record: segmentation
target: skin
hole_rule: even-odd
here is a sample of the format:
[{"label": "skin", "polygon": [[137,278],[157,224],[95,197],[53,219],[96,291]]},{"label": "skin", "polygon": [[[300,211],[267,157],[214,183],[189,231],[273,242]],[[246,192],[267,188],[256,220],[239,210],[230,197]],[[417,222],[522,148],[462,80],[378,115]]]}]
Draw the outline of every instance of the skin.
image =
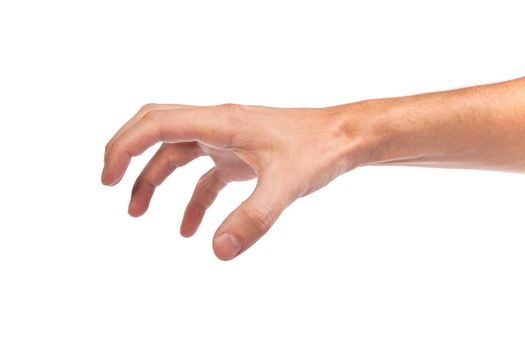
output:
[{"label": "skin", "polygon": [[123,176],[131,159],[158,142],[163,143],[138,177],[133,188],[128,210],[130,215],[139,216],[145,213],[155,189],[176,169],[201,156],[210,156],[216,165],[200,178],[184,214],[180,230],[186,238],[196,233],[206,210],[210,207],[220,191],[230,182],[257,178],[257,184],[253,193],[225,218],[213,237],[213,249],[218,259],[231,260],[246,250],[268,231],[284,210],[297,199],[322,188],[338,176],[360,166],[373,165],[401,165],[525,172],[525,78],[501,83],[405,97],[368,100],[326,108],[279,108],[230,104],[203,107],[171,104],[147,104],[119,130],[106,146],[101,183],[111,186],[117,184]]}]

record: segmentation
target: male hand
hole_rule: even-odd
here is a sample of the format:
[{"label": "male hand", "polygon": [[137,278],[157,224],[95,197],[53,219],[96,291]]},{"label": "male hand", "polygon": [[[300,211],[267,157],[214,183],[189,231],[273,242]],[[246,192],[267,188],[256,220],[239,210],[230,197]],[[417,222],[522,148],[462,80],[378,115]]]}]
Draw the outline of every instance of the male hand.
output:
[{"label": "male hand", "polygon": [[[286,207],[298,198],[319,189],[341,174],[364,162],[369,137],[361,137],[364,125],[358,118],[351,124],[342,119],[338,108],[275,108],[229,104],[205,107],[181,105],[157,105],[149,104],[144,107],[116,133],[106,146],[104,168],[101,181],[106,185],[115,185],[123,176],[132,156],[136,156],[158,142],[164,142],[138,177],[132,191],[128,214],[139,217],[146,211],[155,189],[178,167],[184,166],[199,156],[210,156],[216,165],[201,177],[187,206],[181,225],[181,235],[188,237],[195,233],[205,213],[221,190],[230,182],[258,178],[254,192],[229,215],[216,231],[213,241],[213,246],[216,256],[223,260],[230,260],[248,248],[268,231]],[[359,107],[354,107],[356,116],[361,114]]]}]

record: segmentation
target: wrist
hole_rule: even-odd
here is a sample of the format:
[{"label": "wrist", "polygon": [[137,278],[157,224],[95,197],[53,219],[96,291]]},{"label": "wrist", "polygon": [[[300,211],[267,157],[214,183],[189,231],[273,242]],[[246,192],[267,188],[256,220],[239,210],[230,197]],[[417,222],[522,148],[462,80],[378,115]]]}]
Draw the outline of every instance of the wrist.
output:
[{"label": "wrist", "polygon": [[345,145],[339,146],[344,150],[342,155],[347,163],[347,171],[362,166],[387,163],[402,159],[418,158],[421,154],[421,150],[414,146],[414,142],[410,136],[415,134],[414,125],[407,125],[407,117],[403,112],[405,102],[398,98],[382,99],[366,100],[349,104],[336,106],[328,108],[335,117],[338,135],[343,135],[342,141]]},{"label": "wrist", "polygon": [[450,91],[395,98],[368,100],[338,107],[342,122],[346,127],[358,125],[359,132],[353,136],[361,140],[361,161],[357,166],[390,164],[397,165],[417,165],[430,166],[439,164],[453,167],[464,164],[471,158],[471,154],[479,150],[478,134],[490,132],[494,123],[486,104],[481,103],[480,93],[477,88]]}]

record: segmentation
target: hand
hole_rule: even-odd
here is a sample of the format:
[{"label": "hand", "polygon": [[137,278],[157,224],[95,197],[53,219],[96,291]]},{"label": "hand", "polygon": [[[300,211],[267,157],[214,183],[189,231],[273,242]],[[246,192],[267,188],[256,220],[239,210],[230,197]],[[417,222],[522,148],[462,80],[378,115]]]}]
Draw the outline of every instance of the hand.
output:
[{"label": "hand", "polygon": [[230,182],[257,178],[257,184],[253,193],[225,219],[215,233],[213,245],[216,256],[223,260],[230,260],[248,248],[268,231],[286,207],[298,198],[308,194],[324,186],[339,175],[361,164],[365,161],[371,137],[362,132],[365,124],[358,104],[346,106],[345,115],[349,114],[349,106],[355,115],[352,124],[342,118],[339,108],[275,108],[227,104],[218,106],[200,107],[181,105],[146,105],[116,133],[106,146],[105,159],[102,181],[106,185],[115,185],[123,176],[132,156],[138,155],[157,142],[164,142],[138,177],[133,188],[128,213],[133,216],[140,216],[146,211],[154,191],[176,168],[185,165],[200,156],[207,155],[213,159],[215,166],[202,176],[186,209],[181,226],[181,234],[188,237],[195,233],[207,208],[212,204],[219,192]]},{"label": "hand", "polygon": [[525,77],[507,82],[471,88],[397,98],[371,100],[327,108],[275,108],[229,104],[206,107],[178,105],[147,105],[119,130],[106,147],[102,183],[113,186],[121,179],[132,157],[138,155],[157,142],[164,143],[139,176],[133,189],[129,209],[130,215],[139,216],[145,212],[156,187],[177,168],[202,155],[209,155],[216,165],[202,176],[188,205],[181,226],[181,234],[188,237],[195,233],[207,208],[212,204],[218,193],[229,182],[258,178],[256,189],[242,204],[227,217],[215,233],[213,245],[217,257],[224,260],[232,259],[252,245],[270,228],[287,206],[297,199],[324,186],[340,174],[362,165],[406,165],[499,170],[525,173],[525,137]]}]

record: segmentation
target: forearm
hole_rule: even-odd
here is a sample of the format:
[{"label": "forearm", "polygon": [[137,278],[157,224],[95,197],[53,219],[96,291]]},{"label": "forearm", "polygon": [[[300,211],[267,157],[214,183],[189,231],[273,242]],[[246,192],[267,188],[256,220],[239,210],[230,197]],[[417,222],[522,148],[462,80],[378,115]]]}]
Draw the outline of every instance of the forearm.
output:
[{"label": "forearm", "polygon": [[[367,126],[362,129],[369,133],[370,151],[364,165],[407,165],[437,167],[483,169],[519,172],[525,172],[525,77],[516,80],[495,84],[449,91],[397,98],[365,101],[358,104],[364,116],[360,121]],[[346,111],[355,110],[355,106],[347,110],[348,106],[337,106],[344,119]]]}]

